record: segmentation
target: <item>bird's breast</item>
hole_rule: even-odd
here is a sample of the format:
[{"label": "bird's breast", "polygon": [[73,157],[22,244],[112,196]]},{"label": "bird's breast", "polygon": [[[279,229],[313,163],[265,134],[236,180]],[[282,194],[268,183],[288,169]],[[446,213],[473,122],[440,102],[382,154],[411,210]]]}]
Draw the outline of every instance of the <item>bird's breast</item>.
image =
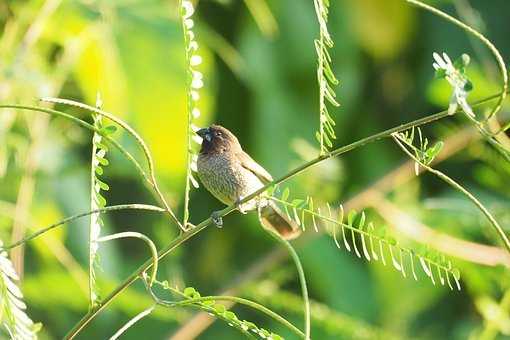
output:
[{"label": "bird's breast", "polygon": [[241,166],[239,161],[225,153],[219,153],[215,154],[200,154],[197,161],[197,165],[198,175],[205,188],[213,194],[218,199],[225,204],[229,205],[251,193],[257,190],[263,186],[262,182],[250,171]]}]

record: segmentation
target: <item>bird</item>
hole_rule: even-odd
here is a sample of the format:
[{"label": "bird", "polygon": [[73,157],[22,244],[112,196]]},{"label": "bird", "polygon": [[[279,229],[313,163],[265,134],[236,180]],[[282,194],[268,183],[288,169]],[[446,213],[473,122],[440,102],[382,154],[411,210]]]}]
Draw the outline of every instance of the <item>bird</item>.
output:
[{"label": "bird", "polygon": [[[240,204],[241,200],[261,188],[266,184],[273,181],[272,176],[243,150],[236,136],[222,125],[212,125],[195,132],[202,138],[201,147],[197,160],[197,175],[204,186],[213,196],[226,205],[236,204],[238,209],[242,213],[258,209],[262,226],[278,234],[287,241],[299,236],[301,229],[296,223],[280,210],[274,202],[261,196],[244,203]],[[217,211],[210,216],[218,227],[222,227],[222,221]]]}]

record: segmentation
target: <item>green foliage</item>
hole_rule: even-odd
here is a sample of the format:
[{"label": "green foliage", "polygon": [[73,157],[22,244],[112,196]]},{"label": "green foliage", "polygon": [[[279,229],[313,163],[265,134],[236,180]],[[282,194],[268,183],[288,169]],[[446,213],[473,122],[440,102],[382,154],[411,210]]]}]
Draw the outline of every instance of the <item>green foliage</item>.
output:
[{"label": "green foliage", "polygon": [[[107,203],[106,199],[101,193],[101,191],[108,191],[110,186],[100,179],[103,174],[103,168],[109,164],[106,155],[108,148],[102,142],[102,136],[94,131],[92,139],[91,181],[91,186],[90,209],[93,211],[105,207]],[[90,305],[91,308],[95,307],[99,299],[99,288],[96,283],[96,268],[100,268],[99,259],[97,252],[99,246],[97,241],[101,233],[101,229],[104,223],[99,213],[95,213],[90,216],[89,239],[89,283]],[[102,116],[96,113],[92,113],[93,122],[93,126],[102,132],[106,135],[110,135],[116,130],[115,126],[104,126]],[[101,109],[102,104],[99,92],[96,102],[96,108]]]},{"label": "green foliage", "polygon": [[280,197],[271,196],[271,199],[283,205],[287,216],[292,219],[305,230],[310,224],[317,233],[319,230],[319,221],[326,228],[327,232],[332,235],[337,248],[345,247],[346,251],[353,252],[359,258],[364,258],[368,261],[381,261],[385,266],[388,262],[386,257],[390,257],[393,268],[400,272],[404,278],[411,275],[415,280],[419,280],[415,268],[415,262],[419,262],[424,273],[434,285],[438,282],[442,285],[446,285],[453,290],[454,286],[460,291],[460,271],[453,267],[451,261],[442,254],[423,248],[417,251],[401,246],[396,239],[387,233],[385,228],[376,228],[372,222],[367,222],[365,212],[358,213],[354,210],[350,211],[345,219],[343,205],[334,210],[328,202],[323,209],[315,204],[313,198],[308,196],[306,200],[298,199],[288,200],[290,191],[286,188]]},{"label": "green foliage", "polygon": [[[415,156],[418,161],[415,164],[415,172],[417,176],[419,173],[419,167],[420,163],[427,165],[430,165],[441,151],[444,145],[443,141],[438,141],[433,146],[429,146],[428,138],[425,137],[424,138],[420,127],[416,128],[416,130],[414,127],[409,130],[396,134],[400,140],[402,140],[413,152]],[[417,131],[417,140],[418,146],[414,146],[415,140],[415,131]]]},{"label": "green foliage", "polygon": [[41,329],[41,324],[33,322],[28,316],[25,311],[27,307],[23,300],[23,295],[16,283],[19,279],[10,260],[9,259],[6,252],[3,248],[2,242],[0,240],[0,321],[5,328],[12,339],[21,340],[37,339],[37,332]]},{"label": "green foliage", "polygon": [[[37,238],[25,252],[25,295],[35,319],[45,319],[43,338],[61,338],[82,312],[86,315],[71,330],[70,335],[103,338],[111,335],[117,321],[139,312],[140,302],[151,303],[149,294],[127,289],[148,271],[155,280],[159,256],[172,261],[159,272],[177,283],[188,279],[210,291],[229,284],[225,280],[254,262],[242,277],[252,281],[283,259],[278,252],[256,259],[268,247],[264,238],[250,235],[255,219],[227,218],[241,227],[203,233],[214,204],[201,190],[190,192],[197,184],[193,176],[198,138],[192,132],[208,121],[207,110],[214,105],[215,120],[234,130],[248,152],[283,182],[317,164],[314,184],[324,179],[323,169],[332,169],[325,160],[391,135],[405,146],[416,165],[437,174],[429,165],[451,154],[440,154],[443,142],[431,144],[418,129],[402,130],[444,118],[446,114],[426,115],[422,119],[409,118],[410,112],[434,109],[433,103],[423,103],[421,92],[430,67],[427,56],[441,44],[458,51],[458,36],[397,1],[334,2],[330,12],[328,0],[314,0],[315,12],[306,2],[245,0],[246,6],[238,6],[235,1],[69,2],[51,1],[1,2],[0,71],[0,101],[28,103],[42,96],[72,97],[77,100],[48,99],[57,109],[4,104],[0,113],[0,176],[6,185],[0,185],[0,234],[7,239],[13,223],[46,226],[13,245],[20,245]],[[508,287],[504,269],[462,265],[464,294],[451,294],[440,308],[454,308],[455,313],[437,313],[439,299],[445,299],[446,290],[418,284],[411,285],[413,303],[411,307],[399,289],[410,280],[396,283],[386,276],[369,275],[364,261],[332,262],[341,258],[312,248],[318,274],[334,262],[335,272],[310,277],[310,295],[323,303],[311,302],[314,338],[358,338],[395,337],[465,338],[467,332],[492,337],[507,329],[491,318],[491,309],[503,315],[508,309],[499,297]],[[312,199],[301,178],[295,177],[291,191],[307,199],[291,199],[289,189],[273,199],[304,229],[329,231],[335,244],[364,259],[390,265],[407,277],[420,278],[417,261],[433,283],[458,286],[459,273],[447,258],[425,247],[417,251],[402,246],[381,226],[369,221],[365,211],[359,213],[316,203],[331,200],[317,187]],[[464,228],[458,209],[452,207],[454,217],[424,209],[419,185],[410,178],[403,179],[390,170],[395,154],[382,143],[376,146],[377,160],[372,149],[344,157],[346,180],[326,184],[332,197],[356,193],[365,185],[398,198],[437,229],[437,234],[447,232],[477,242],[494,241],[476,217]],[[499,101],[485,118],[471,109],[482,105],[467,102],[467,98],[482,98],[486,104],[494,90],[475,97],[465,69],[470,59],[464,56],[453,62],[447,56],[434,54],[437,76],[453,83],[449,112],[461,108],[485,139],[505,156],[507,145],[484,120],[499,111],[506,92],[507,72],[499,52],[484,37],[434,7],[430,12],[448,19],[488,45],[495,54],[504,82]],[[505,171],[500,158],[483,150],[477,158],[484,171],[470,171],[470,154],[463,153],[448,164],[457,176],[475,186],[472,190],[504,212],[508,211]],[[223,297],[203,297],[192,287],[172,292],[180,298],[167,307],[191,306],[210,313],[251,337],[280,339],[250,313],[245,322],[219,302]],[[135,247],[103,247],[102,265],[110,293],[87,313],[86,272],[80,265],[95,256],[94,243],[124,237],[138,237],[150,246],[152,258],[139,266],[146,253]],[[320,157],[308,154],[300,166],[288,148],[294,137],[306,135],[314,119],[316,84],[309,73],[316,65],[319,87]],[[155,309],[143,330],[132,328],[125,338],[162,338],[179,328],[188,311]],[[302,314],[303,302],[290,285],[263,291],[253,289],[258,302],[296,314]],[[115,183],[112,200],[147,200],[142,183],[147,184],[163,207],[133,204],[106,207],[103,192]],[[205,218],[194,228],[176,236],[168,221],[141,212],[164,212],[184,230],[188,226],[190,194],[193,198],[193,218]],[[341,74],[347,86],[342,99],[345,113],[336,125],[328,109],[338,105],[333,87],[338,83],[334,73]],[[143,228],[145,234],[130,232],[99,236],[103,213],[119,210],[107,225],[112,228]],[[2,318],[22,315],[14,311],[23,304],[20,293],[13,304],[3,296],[16,285],[2,284]],[[488,18],[491,32],[504,48],[508,47],[499,21],[486,16],[494,6],[480,5],[480,19]],[[449,195],[452,187],[440,188],[424,180],[422,188],[436,200]],[[376,134],[379,114],[393,122],[413,121]],[[80,103],[92,101],[97,90],[106,96],[107,111]],[[420,41],[420,49],[409,43],[415,27],[425,30],[428,38]],[[90,167],[90,138],[78,126],[94,131],[90,183],[82,170]],[[86,226],[78,218],[92,216],[90,251],[86,250]],[[127,322],[113,338],[153,311],[151,306]],[[316,56],[305,46],[316,34],[315,14],[319,24],[319,37],[315,40]],[[129,133],[114,135],[115,126],[104,126],[103,119],[110,119]],[[352,278],[364,271],[370,279],[351,288]],[[354,143],[333,150],[335,136]],[[53,222],[83,209],[90,201],[94,210]],[[169,206],[183,208],[183,219],[178,221]],[[211,329],[211,337],[226,339],[220,327]],[[211,81],[205,90],[198,64],[203,60],[201,70]],[[364,307],[356,291],[374,299]],[[94,289],[94,260],[89,260],[91,285]],[[107,142],[119,149],[124,159],[106,147]],[[110,316],[95,323],[107,305]],[[336,38],[338,53],[332,54],[333,41],[329,29]],[[142,153],[147,160],[147,171],[137,159]],[[191,4],[203,6],[198,19]],[[306,236],[295,243],[300,247],[310,242]],[[35,111],[51,114],[55,119],[34,115]],[[407,1],[423,8],[432,8],[416,0]],[[222,215],[230,214],[236,207],[222,209]],[[265,309],[272,321],[283,321]],[[89,114],[75,108],[92,112],[93,124],[88,123]],[[109,182],[105,183],[103,173],[107,165]],[[508,225],[501,218],[502,236]],[[486,147],[472,138],[473,147]],[[25,154],[38,156],[25,163]],[[484,87],[475,77],[476,91]],[[154,173],[162,177],[160,190]],[[140,134],[124,122],[133,122]],[[43,143],[34,143],[41,132]],[[504,125],[505,110],[498,117]],[[219,56],[207,55],[208,47]],[[163,244],[158,256],[155,245]],[[140,145],[140,154],[130,151]],[[188,241],[200,232],[200,239]],[[67,229],[54,229],[66,223]],[[238,297],[229,302],[242,303]]]},{"label": "green foliage", "polygon": [[180,305],[186,306],[188,305],[197,308],[210,314],[225,322],[230,326],[237,329],[245,335],[250,338],[271,339],[276,340],[283,339],[282,337],[261,327],[258,326],[252,322],[245,320],[241,320],[235,313],[231,311],[224,305],[215,301],[214,299],[209,299],[202,301],[193,301],[202,298],[201,294],[193,287],[187,287],[182,291],[171,287],[167,281],[160,282],[156,281],[163,288],[184,299],[183,301],[188,303],[180,303]]},{"label": "green foliage", "polygon": [[340,105],[335,99],[336,95],[333,86],[338,85],[338,81],[332,70],[331,63],[331,57],[329,51],[334,44],[327,27],[329,8],[329,0],[314,0],[315,9],[319,26],[319,38],[314,41],[318,60],[317,65],[317,77],[319,89],[319,131],[316,132],[316,138],[320,144],[320,153],[323,154],[327,153],[328,149],[333,147],[332,140],[337,138],[334,130],[335,122],[329,112],[327,102],[335,107]]},{"label": "green foliage", "polygon": [[455,114],[459,105],[466,114],[474,118],[475,116],[472,109],[467,102],[467,94],[473,89],[473,85],[466,75],[466,69],[470,61],[470,57],[466,54],[464,54],[457,59],[453,63],[447,54],[443,52],[442,57],[437,53],[433,53],[434,61],[433,66],[436,71],[435,76],[440,79],[444,78],[449,82],[453,89],[448,110],[450,114]]},{"label": "green foliage", "polygon": [[199,185],[192,173],[197,171],[197,148],[193,141],[197,144],[201,144],[201,137],[195,133],[199,128],[193,123],[200,115],[200,111],[197,106],[197,102],[200,97],[199,91],[203,86],[203,74],[195,68],[202,63],[202,57],[197,53],[199,46],[193,29],[194,23],[192,17],[194,13],[194,8],[192,2],[185,0],[180,0],[181,19],[185,45],[185,57],[187,65],[187,109],[186,109],[188,121],[187,128],[187,158],[186,181],[184,200],[184,209],[182,226],[186,227],[189,219],[189,197],[191,185],[197,189]]}]

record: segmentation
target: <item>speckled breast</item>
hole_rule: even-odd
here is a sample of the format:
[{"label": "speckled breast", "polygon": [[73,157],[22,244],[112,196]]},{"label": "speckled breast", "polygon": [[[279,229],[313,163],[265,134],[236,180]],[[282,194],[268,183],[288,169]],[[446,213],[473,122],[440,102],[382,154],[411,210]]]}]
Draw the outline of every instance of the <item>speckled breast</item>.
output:
[{"label": "speckled breast", "polygon": [[[262,187],[262,182],[250,171],[241,166],[239,162],[223,153],[213,155],[205,154],[200,154],[198,158],[197,165],[198,174],[201,181],[205,188],[218,199],[225,204],[229,205]],[[251,209],[253,207],[247,206],[245,208]]]}]

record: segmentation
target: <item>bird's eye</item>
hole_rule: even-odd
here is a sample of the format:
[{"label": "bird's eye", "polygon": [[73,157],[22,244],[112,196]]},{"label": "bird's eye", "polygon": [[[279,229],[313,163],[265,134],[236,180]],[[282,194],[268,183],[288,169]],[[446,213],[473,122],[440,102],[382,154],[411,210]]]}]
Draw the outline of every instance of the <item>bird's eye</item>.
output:
[{"label": "bird's eye", "polygon": [[218,136],[222,136],[222,133],[220,132],[216,132],[215,135]]}]

